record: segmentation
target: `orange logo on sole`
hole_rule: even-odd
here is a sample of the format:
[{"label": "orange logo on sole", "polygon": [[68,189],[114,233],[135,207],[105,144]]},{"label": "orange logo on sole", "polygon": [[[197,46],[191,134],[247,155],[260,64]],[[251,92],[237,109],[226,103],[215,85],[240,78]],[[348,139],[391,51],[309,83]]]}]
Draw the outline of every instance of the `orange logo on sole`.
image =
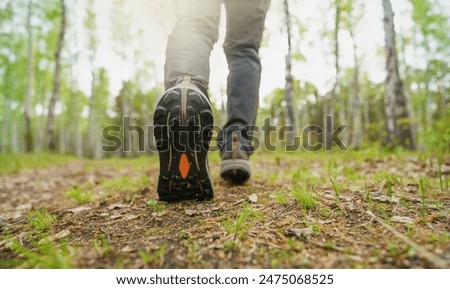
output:
[{"label": "orange logo on sole", "polygon": [[182,177],[184,180],[187,176],[190,168],[190,164],[186,155],[187,154],[182,154],[180,159],[179,168]]}]

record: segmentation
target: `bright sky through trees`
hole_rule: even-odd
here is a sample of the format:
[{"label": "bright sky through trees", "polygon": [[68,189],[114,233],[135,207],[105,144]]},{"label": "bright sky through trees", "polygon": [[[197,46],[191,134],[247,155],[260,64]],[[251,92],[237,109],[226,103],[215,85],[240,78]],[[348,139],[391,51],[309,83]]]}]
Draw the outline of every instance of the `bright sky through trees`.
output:
[{"label": "bright sky through trees", "polygon": [[[331,55],[332,45],[329,41],[320,41],[323,36],[325,30],[332,30],[333,20],[333,11],[329,7],[329,1],[302,1],[298,0],[293,2],[291,13],[297,18],[303,27],[303,31],[296,41],[296,47],[305,57],[304,61],[298,61],[294,63],[293,72],[297,78],[307,80],[315,84],[323,94],[331,88],[334,73]],[[134,50],[143,44],[146,57],[155,61],[155,68],[149,67],[151,74],[156,74],[156,80],[162,85],[163,79],[163,69],[167,36],[174,24],[175,14],[171,1],[159,1],[134,0],[126,2],[126,9],[130,16],[132,41],[129,49]],[[284,59],[287,47],[282,22],[282,12],[281,1],[272,1],[266,24],[266,41],[260,51],[263,67],[263,77],[261,87],[261,97],[269,94],[273,89],[284,85]],[[362,70],[367,72],[373,82],[383,82],[385,76],[383,52],[379,50],[383,45],[382,7],[379,1],[365,1],[364,16],[356,31],[357,44],[363,57]],[[117,56],[114,52],[112,38],[111,21],[115,21],[115,17],[111,14],[113,1],[103,0],[97,0],[94,8],[98,16],[97,21],[97,30],[99,41],[98,65],[107,67],[111,78],[111,88],[114,95],[121,87],[121,73],[126,70],[130,78],[133,74],[133,61],[128,62],[127,67],[121,67]],[[227,65],[221,46],[224,36],[225,17],[221,17],[221,35],[219,41],[216,45],[211,58],[211,72],[210,87],[213,99],[217,100],[226,87]],[[395,16],[396,25],[399,31],[411,28],[413,24],[410,14],[412,8],[409,2],[405,0],[393,1],[394,11],[399,11]],[[343,31],[339,36],[342,44],[340,55],[343,67],[349,67],[353,66],[352,43],[348,31]],[[81,85],[85,91],[89,90],[89,74],[81,74]],[[450,5],[449,1],[439,0],[439,6],[450,14]],[[419,66],[423,64],[413,59],[412,51],[407,51],[407,60]],[[142,30],[142,40],[136,35]],[[80,65],[84,67],[88,64],[81,61]]]}]

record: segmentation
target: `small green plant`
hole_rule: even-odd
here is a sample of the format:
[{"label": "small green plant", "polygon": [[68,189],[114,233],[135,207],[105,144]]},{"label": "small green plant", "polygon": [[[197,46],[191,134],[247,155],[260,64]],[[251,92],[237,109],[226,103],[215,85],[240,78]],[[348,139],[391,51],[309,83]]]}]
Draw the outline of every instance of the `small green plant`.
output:
[{"label": "small green plant", "polygon": [[147,251],[141,250],[139,251],[139,255],[144,263],[149,264],[151,264],[161,260],[164,255],[166,254],[167,246],[166,244],[162,244],[159,248],[155,250],[151,250]]},{"label": "small green plant", "polygon": [[[18,260],[14,260],[16,267],[23,268],[55,269],[68,269],[73,267],[73,263],[72,258],[75,253],[73,249],[69,247],[67,240],[60,240],[57,245],[47,241],[43,242],[34,240],[31,243],[34,248],[27,248],[15,239],[11,244],[11,249],[22,256]],[[44,238],[40,240],[46,240]]]},{"label": "small green plant", "polygon": [[393,195],[393,191],[392,188],[393,184],[392,184],[391,180],[387,180],[385,186],[387,193],[387,194],[391,199]]},{"label": "small green plant", "polygon": [[28,220],[33,229],[40,232],[47,230],[51,225],[57,219],[56,215],[54,215],[50,213],[46,210],[34,210],[28,214]]},{"label": "small green plant", "polygon": [[332,242],[328,241],[324,243],[323,246],[325,249],[330,250],[334,249],[335,247],[335,246]]},{"label": "small green plant", "polygon": [[179,231],[178,235],[180,238],[187,239],[189,236],[189,232],[185,230],[180,230],[182,231]]},{"label": "small green plant", "polygon": [[234,241],[230,240],[232,241],[228,241],[224,243],[224,251],[228,253],[229,252],[231,252],[238,248],[238,244]]},{"label": "small green plant", "polygon": [[325,207],[324,207],[322,208],[321,208],[320,212],[322,216],[326,218],[330,218],[330,217],[332,213]]},{"label": "small green plant", "polygon": [[420,178],[419,181],[419,192],[421,200],[422,207],[425,211],[427,209],[426,196],[426,187],[425,180],[424,178]]},{"label": "small green plant", "polygon": [[79,204],[85,204],[92,203],[94,200],[94,196],[92,192],[87,190],[85,190],[79,187],[74,187],[65,192],[65,195],[70,198],[74,200]]},{"label": "small green plant", "polygon": [[321,233],[321,229],[319,225],[317,224],[313,224],[312,223],[311,228],[313,231],[315,235],[319,235]]},{"label": "small green plant", "polygon": [[280,268],[280,267],[284,262],[289,261],[289,260],[291,257],[288,250],[277,249],[273,249],[269,251],[270,265],[271,268]]},{"label": "small green plant", "polygon": [[144,176],[135,178],[127,177],[123,177],[116,179],[107,180],[103,182],[101,186],[105,190],[107,195],[109,196],[113,195],[118,192],[134,192],[139,190],[148,186],[150,180],[148,176]]},{"label": "small green plant", "polygon": [[256,211],[255,209],[250,206],[246,206],[234,221],[227,219],[222,222],[222,225],[228,233],[234,235],[234,240],[237,238],[243,240],[247,237],[249,231],[253,226],[256,221],[261,219],[262,217],[261,213]]},{"label": "small green plant", "polygon": [[388,249],[392,256],[396,257],[400,255],[400,249],[397,244],[391,242],[389,243],[388,244]]},{"label": "small green plant", "polygon": [[372,202],[373,202],[372,198],[372,194],[371,194],[370,190],[366,189],[366,200],[368,203],[369,207],[372,207]]},{"label": "small green plant", "polygon": [[156,212],[160,212],[164,211],[165,207],[165,203],[164,202],[160,202],[156,200],[152,199],[150,199],[147,203],[150,209]]},{"label": "small green plant", "polygon": [[279,192],[278,192],[274,194],[274,197],[277,202],[283,205],[287,205],[289,202],[288,196],[286,194]]},{"label": "small green plant", "polygon": [[330,180],[332,184],[332,186],[336,196],[336,202],[338,202],[339,204],[340,200],[340,191],[338,187],[332,178],[330,178]]},{"label": "small green plant", "polygon": [[440,158],[438,161],[438,173],[440,188],[441,193],[444,193],[444,180],[442,172],[442,162]]},{"label": "small green plant", "polygon": [[315,208],[316,208],[318,203],[316,198],[313,194],[313,193],[309,191],[306,187],[306,186],[303,187],[299,186],[294,186],[292,189],[292,194],[295,200],[302,205],[305,210],[309,210]]},{"label": "small green plant", "polygon": [[108,236],[105,235],[105,234],[101,234],[99,238],[94,239],[93,244],[95,251],[96,251],[104,256],[114,251],[114,249],[109,240]]},{"label": "small green plant", "polygon": [[292,175],[292,182],[295,183],[299,183],[297,182],[301,181],[301,175],[300,171],[295,171]]}]

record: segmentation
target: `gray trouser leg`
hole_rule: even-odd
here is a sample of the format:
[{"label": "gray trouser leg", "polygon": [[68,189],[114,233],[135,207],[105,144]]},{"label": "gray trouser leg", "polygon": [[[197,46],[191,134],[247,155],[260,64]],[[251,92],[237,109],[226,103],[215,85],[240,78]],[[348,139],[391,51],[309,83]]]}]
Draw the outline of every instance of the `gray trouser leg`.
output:
[{"label": "gray trouser leg", "polygon": [[182,81],[184,76],[190,76],[200,89],[206,94],[209,81],[209,75],[210,71],[209,62],[210,55],[213,47],[218,38],[218,31],[220,15],[220,8],[221,0],[175,0],[177,18],[177,22],[173,31],[169,37],[166,52],[165,75],[165,85],[167,89]]},{"label": "gray trouser leg", "polygon": [[249,1],[233,0],[225,0],[225,5],[227,13],[227,33],[224,45],[223,44],[229,67],[229,72],[227,89],[228,101],[228,120],[222,131],[219,135],[218,142],[224,141],[224,145],[222,150],[231,150],[230,144],[233,131],[241,130],[241,142],[245,144],[247,152],[251,153],[253,149],[249,144],[250,137],[248,134],[248,129],[242,129],[255,124],[257,112],[259,104],[259,91],[261,76],[261,65],[258,53],[263,34],[266,15],[269,6],[270,0],[253,0]]},{"label": "gray trouser leg", "polygon": [[[258,53],[263,33],[266,14],[271,0],[224,0],[227,13],[227,33],[224,45],[224,49],[229,66],[229,71],[227,91],[228,99],[228,120],[217,140],[219,144],[224,144],[223,149],[228,150],[228,146],[231,141],[232,132],[237,130],[241,131],[245,126],[254,125],[258,108],[260,79],[261,75],[261,66]],[[210,69],[209,64],[209,58],[213,47],[218,38],[218,30],[220,15],[220,8],[221,0],[176,0],[177,16],[177,24],[169,38],[166,53],[165,76],[165,85],[167,89],[182,81],[185,75],[191,76],[201,90],[207,95]],[[249,137],[245,129],[241,136],[243,142],[249,144]],[[251,153],[252,149],[249,145],[246,150]]]}]

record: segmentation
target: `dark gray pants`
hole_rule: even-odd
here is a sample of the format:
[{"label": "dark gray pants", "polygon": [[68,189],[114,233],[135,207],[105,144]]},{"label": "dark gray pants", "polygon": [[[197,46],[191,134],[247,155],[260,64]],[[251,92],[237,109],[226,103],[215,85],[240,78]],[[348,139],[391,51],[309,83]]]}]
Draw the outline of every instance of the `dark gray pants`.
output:
[{"label": "dark gray pants", "polygon": [[[261,75],[261,65],[258,53],[263,33],[265,20],[270,0],[224,0],[227,17],[227,31],[225,41],[223,46],[229,66],[229,72],[227,88],[228,104],[228,120],[217,140],[219,144],[223,143],[223,150],[231,148],[231,138],[232,132],[237,130],[241,131],[241,139],[248,153],[252,152],[248,130],[243,128],[255,124],[259,98],[259,90]],[[211,51],[218,38],[221,0],[176,0],[177,18],[177,23],[169,38],[166,53],[165,76],[165,84],[167,89],[182,81],[184,76],[188,75],[207,96],[210,70],[209,61]]]}]

